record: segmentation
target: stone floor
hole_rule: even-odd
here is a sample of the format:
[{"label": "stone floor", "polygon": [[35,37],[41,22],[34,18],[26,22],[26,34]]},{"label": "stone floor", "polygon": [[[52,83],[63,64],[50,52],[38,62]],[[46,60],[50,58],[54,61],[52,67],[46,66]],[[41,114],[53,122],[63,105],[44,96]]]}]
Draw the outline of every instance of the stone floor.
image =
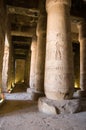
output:
[{"label": "stone floor", "polygon": [[[18,96],[13,99],[13,95],[11,93],[10,97],[8,93],[6,96],[6,100],[2,106],[0,106],[0,130],[86,130],[86,112],[83,112],[75,114],[67,114],[51,115],[47,115],[38,111],[37,104],[37,102],[33,102],[26,98],[25,99],[25,95],[21,93],[22,100],[17,100]],[[24,97],[24,101],[23,99]]]}]

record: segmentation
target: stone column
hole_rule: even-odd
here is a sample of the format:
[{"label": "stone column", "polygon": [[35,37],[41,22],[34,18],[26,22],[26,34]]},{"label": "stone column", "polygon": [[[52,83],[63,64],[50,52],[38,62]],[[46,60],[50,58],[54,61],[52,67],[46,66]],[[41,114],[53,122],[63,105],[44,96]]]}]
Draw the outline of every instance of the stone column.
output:
[{"label": "stone column", "polygon": [[30,70],[30,88],[35,90],[35,71],[36,57],[36,52],[37,44],[37,40],[36,35],[34,38],[33,36],[31,47],[31,63],[30,67],[31,65]]},{"label": "stone column", "polygon": [[[11,39],[10,32],[10,25],[9,16],[10,15],[6,14],[6,21],[5,34],[5,41],[4,50],[3,63],[2,76],[2,86],[3,92],[7,92],[8,86],[8,75],[9,63],[9,59],[10,49],[11,45],[10,47],[11,43]],[[10,70],[11,72],[11,69]]]},{"label": "stone column", "polygon": [[30,48],[29,48],[27,56],[25,62],[25,74],[24,78],[25,84],[27,87],[28,88],[29,87],[30,75],[30,69],[31,57],[31,53]]},{"label": "stone column", "polygon": [[41,93],[44,93],[44,77],[45,63],[45,54],[46,40],[46,21],[47,23],[46,19],[45,4],[45,0],[41,1],[40,0],[39,6],[40,4],[40,12],[38,22],[37,29],[36,34],[37,32],[37,50],[36,63],[36,67],[35,82],[35,89]]},{"label": "stone column", "polygon": [[72,100],[62,100],[65,99],[71,99],[73,94],[74,86],[74,81],[73,62],[73,56],[71,39],[70,20],[70,15],[69,11],[71,2],[71,0],[46,0],[47,19],[47,35],[46,54],[45,75],[45,94],[47,98],[40,98],[38,104],[39,110],[46,113],[50,114],[65,113],[65,112],[70,113],[71,111],[71,113],[75,112],[77,107],[75,109],[74,104],[76,107],[76,101],[73,102]]},{"label": "stone column", "polygon": [[45,62],[45,53],[46,39],[46,15],[44,14],[40,14],[37,27],[37,48],[36,63],[36,67],[35,82],[35,89],[40,92],[43,93],[44,91],[44,76]]},{"label": "stone column", "polygon": [[8,75],[7,88],[9,93],[12,91],[15,86],[15,60],[13,54],[13,49],[12,44],[10,44],[9,51],[9,58],[8,71]]},{"label": "stone column", "polygon": [[51,0],[47,0],[46,3],[46,9],[48,14],[47,29],[47,41],[46,54],[46,58],[45,75],[45,91],[47,98],[55,100],[62,99],[69,99],[72,97],[73,91],[74,82],[73,79],[73,57],[71,39],[70,21],[70,16],[69,12],[71,0],[64,0],[60,1],[60,0],[55,1]]},{"label": "stone column", "polygon": [[33,36],[31,46],[31,58],[30,69],[30,73],[29,84],[29,88],[27,88],[27,92],[29,93],[31,100],[37,100],[38,99],[37,92],[35,88],[35,75],[36,63],[36,59],[37,45],[37,37],[35,36]]},{"label": "stone column", "polygon": [[0,95],[3,90],[2,85],[2,72],[3,62],[4,48],[5,39],[6,25],[6,6],[4,6],[4,0],[0,0],[0,19],[1,17],[0,22]]},{"label": "stone column", "polygon": [[7,87],[8,73],[8,68],[9,54],[9,45],[6,44],[4,48],[4,52],[3,63],[2,76],[2,84],[3,92],[7,92]]},{"label": "stone column", "polygon": [[84,21],[80,22],[78,24],[79,35],[80,49],[80,85],[81,91],[79,91],[80,96],[82,97],[86,97],[86,22]]},{"label": "stone column", "polygon": [[39,13],[39,17],[37,27],[36,33],[37,35],[37,44],[36,55],[35,70],[35,82],[34,80],[35,86],[34,84],[35,89],[32,91],[32,95],[33,99],[37,100],[39,97],[44,95],[44,76],[45,60],[45,55],[46,39],[46,19],[45,4],[45,0],[43,0],[39,2],[39,7],[40,5],[39,10],[40,10]]}]

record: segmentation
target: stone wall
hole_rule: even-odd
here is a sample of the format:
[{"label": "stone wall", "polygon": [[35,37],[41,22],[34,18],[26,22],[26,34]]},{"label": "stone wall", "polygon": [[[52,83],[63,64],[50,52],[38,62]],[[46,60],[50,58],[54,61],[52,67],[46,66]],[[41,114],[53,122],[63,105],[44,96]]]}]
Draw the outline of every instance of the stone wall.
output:
[{"label": "stone wall", "polygon": [[25,67],[25,60],[21,59],[16,59],[15,64],[15,83],[22,82],[24,81]]},{"label": "stone wall", "polygon": [[7,20],[5,20],[6,16],[5,18],[6,10],[4,3],[4,0],[0,0],[0,92],[2,89],[2,65],[3,61],[2,63],[3,59],[4,46],[5,38],[5,29],[6,25],[5,21]]}]

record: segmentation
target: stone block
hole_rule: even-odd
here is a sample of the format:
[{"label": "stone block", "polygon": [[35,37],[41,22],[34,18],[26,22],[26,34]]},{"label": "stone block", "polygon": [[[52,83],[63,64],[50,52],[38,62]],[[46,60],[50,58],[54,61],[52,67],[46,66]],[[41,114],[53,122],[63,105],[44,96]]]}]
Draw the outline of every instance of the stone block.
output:
[{"label": "stone block", "polygon": [[33,89],[33,88],[29,88],[28,87],[27,92],[30,96],[31,100],[37,101],[39,97],[43,97],[44,95],[44,93],[39,92]]},{"label": "stone block", "polygon": [[55,101],[57,100],[52,100],[42,97],[43,98],[39,98],[38,103],[38,105],[39,111],[49,114],[59,114],[64,113],[62,114],[69,113],[76,113],[82,110],[81,109],[81,108],[79,99],[65,100],[59,100]]}]

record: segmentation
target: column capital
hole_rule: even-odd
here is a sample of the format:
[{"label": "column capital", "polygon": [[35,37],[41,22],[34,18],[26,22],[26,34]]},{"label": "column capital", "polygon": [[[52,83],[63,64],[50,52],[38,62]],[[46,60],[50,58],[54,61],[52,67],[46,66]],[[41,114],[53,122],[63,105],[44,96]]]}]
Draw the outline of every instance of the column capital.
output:
[{"label": "column capital", "polygon": [[40,14],[38,21],[36,32],[36,34],[37,36],[43,33],[46,33],[46,28],[47,22],[47,18],[46,14],[42,15]]},{"label": "column capital", "polygon": [[48,9],[57,4],[61,4],[68,5],[70,8],[71,6],[71,0],[46,0],[46,11],[48,11]]},{"label": "column capital", "polygon": [[86,39],[86,21],[83,20],[83,21],[78,22],[77,27],[79,31],[79,41],[84,40],[82,39]]}]

